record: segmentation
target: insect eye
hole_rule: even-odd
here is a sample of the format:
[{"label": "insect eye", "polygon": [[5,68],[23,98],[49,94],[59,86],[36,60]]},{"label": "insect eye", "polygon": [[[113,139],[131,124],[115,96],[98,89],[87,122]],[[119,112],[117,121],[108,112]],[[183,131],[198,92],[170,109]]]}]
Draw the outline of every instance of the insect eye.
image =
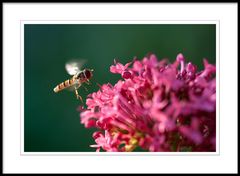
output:
[{"label": "insect eye", "polygon": [[86,69],[85,74],[88,79],[91,77],[91,72],[88,70],[87,71]]}]

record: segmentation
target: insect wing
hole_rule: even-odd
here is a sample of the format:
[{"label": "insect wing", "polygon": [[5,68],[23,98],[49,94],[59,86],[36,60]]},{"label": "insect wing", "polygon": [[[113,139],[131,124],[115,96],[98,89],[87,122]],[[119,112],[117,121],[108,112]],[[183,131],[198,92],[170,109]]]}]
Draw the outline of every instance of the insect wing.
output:
[{"label": "insect wing", "polygon": [[74,75],[81,70],[82,67],[86,61],[87,60],[72,60],[68,62],[67,62],[65,66],[65,68],[68,73],[68,74],[73,75]]}]

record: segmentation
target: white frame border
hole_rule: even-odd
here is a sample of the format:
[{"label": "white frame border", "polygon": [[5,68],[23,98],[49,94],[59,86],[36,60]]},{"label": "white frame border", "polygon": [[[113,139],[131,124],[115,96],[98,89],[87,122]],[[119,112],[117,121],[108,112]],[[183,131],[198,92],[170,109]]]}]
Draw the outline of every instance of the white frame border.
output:
[{"label": "white frame border", "polygon": [[[238,173],[238,84],[238,2],[234,3],[106,3],[102,4],[98,3],[3,3],[3,173]],[[221,131],[219,144],[220,154],[213,156],[206,155],[166,156],[162,155],[146,156],[141,155],[135,156],[118,156],[112,155],[108,156],[104,155],[99,156],[87,155],[74,156],[58,155],[49,156],[41,155],[21,155],[20,146],[20,110],[19,106],[20,100],[20,70],[20,20],[69,20],[73,21],[80,20],[148,20],[152,21],[157,20],[164,20],[209,21],[219,20],[219,35],[222,40],[216,43],[219,44],[219,63],[221,70],[219,74],[220,80],[219,84],[221,89],[220,95],[217,94],[221,99],[220,109],[221,121],[220,125]]]}]

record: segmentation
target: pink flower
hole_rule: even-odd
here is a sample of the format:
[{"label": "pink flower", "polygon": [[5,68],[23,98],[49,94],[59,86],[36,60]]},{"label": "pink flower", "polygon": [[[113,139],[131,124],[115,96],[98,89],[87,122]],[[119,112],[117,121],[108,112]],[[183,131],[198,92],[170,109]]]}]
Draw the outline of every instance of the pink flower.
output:
[{"label": "pink flower", "polygon": [[115,65],[110,66],[110,72],[120,74],[123,79],[119,80],[115,85],[107,84],[102,85],[98,91],[89,95],[86,101],[87,109],[81,109],[81,122],[88,128],[93,127],[98,130],[93,134],[96,144],[90,146],[97,148],[97,151],[103,150],[111,152],[120,152],[133,151],[138,147],[152,152],[167,151],[186,151],[204,151],[215,151],[216,145],[215,139],[216,129],[216,82],[215,77],[216,67],[204,59],[204,71],[197,71],[197,67],[190,62],[185,64],[185,59],[182,54],[178,54],[175,62],[171,64],[166,59],[159,61],[153,53],[141,60],[136,59],[124,65],[115,61]]}]

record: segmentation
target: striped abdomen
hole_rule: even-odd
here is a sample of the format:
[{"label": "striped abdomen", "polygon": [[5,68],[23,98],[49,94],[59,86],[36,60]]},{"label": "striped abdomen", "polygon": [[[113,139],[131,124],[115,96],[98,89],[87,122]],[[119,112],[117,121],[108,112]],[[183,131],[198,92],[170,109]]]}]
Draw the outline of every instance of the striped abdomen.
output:
[{"label": "striped abdomen", "polygon": [[56,92],[56,93],[60,91],[73,85],[74,85],[74,78],[70,78],[72,79],[69,79],[61,83],[54,88],[54,92]]}]

